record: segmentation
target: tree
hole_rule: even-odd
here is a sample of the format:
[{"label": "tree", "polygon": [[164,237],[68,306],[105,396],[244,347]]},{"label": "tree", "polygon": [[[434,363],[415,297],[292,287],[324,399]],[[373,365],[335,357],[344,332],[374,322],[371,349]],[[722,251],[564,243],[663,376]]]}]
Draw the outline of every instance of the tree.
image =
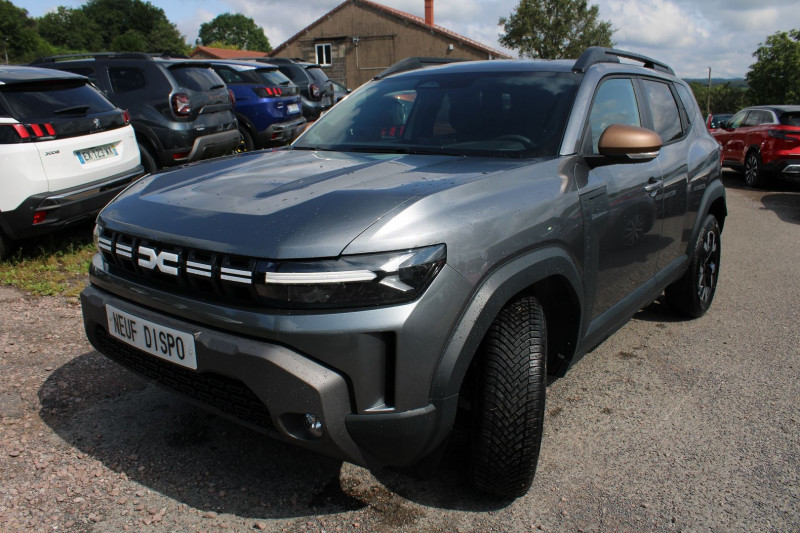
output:
[{"label": "tree", "polygon": [[134,45],[141,50],[128,49],[124,51],[133,51],[187,53],[189,48],[176,26],[168,20],[163,10],[146,1],[138,0],[89,0],[80,8],[87,17],[98,25],[103,49],[122,51],[121,47]]},{"label": "tree", "polygon": [[498,23],[504,27],[505,35],[500,36],[500,43],[507,48],[518,50],[520,57],[548,59],[573,58],[579,56],[588,46],[613,46],[612,36],[613,30],[610,22],[598,20],[599,8],[595,5],[588,7],[588,0],[521,0],[509,18],[501,17]]},{"label": "tree", "polygon": [[[713,84],[710,89],[710,97],[711,113],[716,114],[731,114],[735,113],[748,105],[746,89],[741,87],[734,87],[731,82]],[[700,106],[704,113],[707,111],[706,107],[709,100],[709,89],[707,84],[694,81],[690,81],[689,84]]]},{"label": "tree", "polygon": [[199,31],[199,40],[202,45],[207,46],[215,42],[219,42],[234,46],[239,49],[244,50],[270,52],[272,48],[262,28],[256,25],[254,20],[241,14],[224,13],[219,15],[210,22],[201,24]]},{"label": "tree", "polygon": [[30,56],[39,46],[41,40],[35,30],[35,21],[29,18],[27,10],[17,7],[7,0],[0,0],[0,55],[0,62],[18,62]]},{"label": "tree", "polygon": [[76,9],[60,6],[56,11],[47,13],[38,19],[37,24],[39,35],[53,45],[74,51],[97,51],[103,48],[100,26],[80,9]]},{"label": "tree", "polygon": [[791,30],[787,32],[777,32],[766,39],[753,54],[756,59],[746,76],[749,87],[748,95],[751,105],[776,104],[800,104],[800,30]]}]

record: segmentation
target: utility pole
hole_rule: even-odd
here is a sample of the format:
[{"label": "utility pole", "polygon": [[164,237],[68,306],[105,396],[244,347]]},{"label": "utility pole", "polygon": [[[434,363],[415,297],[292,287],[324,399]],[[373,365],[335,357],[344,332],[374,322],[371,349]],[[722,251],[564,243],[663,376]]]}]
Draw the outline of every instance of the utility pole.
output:
[{"label": "utility pole", "polygon": [[708,70],[708,81],[707,102],[707,116],[711,113],[710,109],[711,93],[711,68],[709,65]]}]

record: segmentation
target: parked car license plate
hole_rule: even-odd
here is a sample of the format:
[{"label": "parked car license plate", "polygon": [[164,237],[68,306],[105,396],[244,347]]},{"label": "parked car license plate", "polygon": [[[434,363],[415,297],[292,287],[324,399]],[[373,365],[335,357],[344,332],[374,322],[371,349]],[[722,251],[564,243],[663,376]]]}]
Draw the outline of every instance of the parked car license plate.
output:
[{"label": "parked car license plate", "polygon": [[114,157],[118,155],[116,148],[116,143],[112,143],[106,145],[80,150],[74,152],[81,164],[85,164],[91,162],[110,157]]},{"label": "parked car license plate", "polygon": [[106,304],[108,328],[109,333],[116,338],[141,350],[160,358],[190,369],[197,369],[194,335],[158,324],[121,310]]},{"label": "parked car license plate", "polygon": [[300,112],[300,108],[298,104],[294,103],[290,104],[289,104],[287,108],[289,113],[291,114]]}]

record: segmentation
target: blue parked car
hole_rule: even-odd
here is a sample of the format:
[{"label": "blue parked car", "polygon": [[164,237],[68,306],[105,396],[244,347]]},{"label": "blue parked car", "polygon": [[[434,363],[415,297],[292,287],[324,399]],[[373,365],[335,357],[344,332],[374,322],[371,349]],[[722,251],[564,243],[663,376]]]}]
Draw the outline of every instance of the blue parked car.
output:
[{"label": "blue parked car", "polygon": [[304,129],[306,121],[302,114],[301,100],[298,87],[275,66],[270,64],[241,61],[227,60],[223,61],[210,61],[211,67],[223,80],[234,95],[239,128],[243,138],[242,149],[247,151],[255,149],[286,144],[294,140]]}]

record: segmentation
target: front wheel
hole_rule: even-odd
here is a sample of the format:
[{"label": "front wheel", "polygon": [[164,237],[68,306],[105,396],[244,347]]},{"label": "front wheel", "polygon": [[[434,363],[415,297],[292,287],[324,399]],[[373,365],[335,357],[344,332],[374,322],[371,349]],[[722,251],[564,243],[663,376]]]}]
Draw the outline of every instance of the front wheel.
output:
[{"label": "front wheel", "polygon": [[536,298],[528,296],[514,300],[502,310],[492,324],[482,344],[478,362],[472,408],[470,471],[473,485],[478,490],[504,498],[523,496],[529,489],[535,474],[541,442],[545,409],[547,336],[544,310]]},{"label": "front wheel", "polygon": [[667,287],[665,293],[668,305],[677,313],[693,318],[697,318],[703,315],[709,309],[715,294],[718,279],[721,255],[720,228],[718,221],[713,215],[707,215],[702,224],[700,233],[694,247],[687,271],[682,278]]}]

